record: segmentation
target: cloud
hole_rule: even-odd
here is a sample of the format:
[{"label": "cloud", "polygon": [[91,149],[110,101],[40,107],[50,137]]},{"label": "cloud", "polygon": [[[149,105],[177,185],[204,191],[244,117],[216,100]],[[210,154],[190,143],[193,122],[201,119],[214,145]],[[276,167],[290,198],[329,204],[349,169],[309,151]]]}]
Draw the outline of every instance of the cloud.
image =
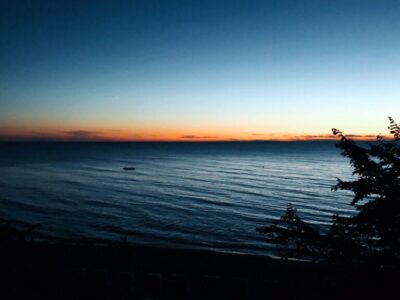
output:
[{"label": "cloud", "polygon": [[97,131],[78,130],[73,130],[71,131],[63,131],[63,133],[74,137],[81,138],[97,138],[102,133]]},{"label": "cloud", "polygon": [[109,140],[109,138],[105,137],[101,131],[80,130],[71,130],[67,131],[62,131],[63,136],[60,137],[61,140],[78,141],[96,141]]},{"label": "cloud", "polygon": [[95,131],[77,130],[73,130],[69,131],[49,132],[31,131],[20,133],[9,134],[0,132],[0,140],[31,141],[70,141],[99,140],[103,138],[100,132]]},{"label": "cloud", "polygon": [[344,134],[348,137],[353,138],[375,138],[378,136],[376,135],[365,135],[349,134]]},{"label": "cloud", "polygon": [[302,139],[307,140],[320,139],[324,140],[337,139],[334,135],[328,134],[322,134],[320,135],[305,135],[293,136],[293,139]]},{"label": "cloud", "polygon": [[[307,135],[293,136],[293,139],[296,140],[338,140],[338,137],[335,136],[331,134],[322,134],[320,135]],[[376,137],[376,135],[368,135],[350,134],[344,134],[349,138],[359,140],[368,140],[375,139]]]},{"label": "cloud", "polygon": [[183,135],[185,136],[180,136],[181,139],[214,139],[218,137],[214,136],[204,136],[188,135]]}]

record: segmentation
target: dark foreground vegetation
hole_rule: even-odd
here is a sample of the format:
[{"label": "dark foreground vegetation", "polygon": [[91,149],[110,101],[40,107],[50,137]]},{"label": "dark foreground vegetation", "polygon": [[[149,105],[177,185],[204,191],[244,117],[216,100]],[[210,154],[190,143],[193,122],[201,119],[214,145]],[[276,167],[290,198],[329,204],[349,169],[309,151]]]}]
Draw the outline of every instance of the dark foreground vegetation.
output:
[{"label": "dark foreground vegetation", "polygon": [[16,231],[4,223],[0,231],[1,299],[197,299],[384,299],[396,294],[400,270],[394,267],[369,264],[335,264],[280,260],[264,256],[244,255],[191,250],[151,248],[130,246],[123,242],[108,243],[77,241],[31,241],[28,232]]},{"label": "dark foreground vegetation", "polygon": [[354,196],[351,205],[355,206],[358,212],[353,216],[346,216],[332,215],[332,224],[327,233],[322,233],[302,220],[293,207],[289,206],[284,216],[274,224],[270,226],[258,228],[259,232],[266,234],[270,242],[283,246],[282,256],[309,257],[330,262],[343,263],[351,263],[360,262],[387,265],[398,265],[400,260],[400,127],[393,119],[389,118],[390,124],[388,128],[392,136],[389,140],[379,135],[375,143],[368,143],[366,148],[346,137],[340,130],[332,129],[334,135],[338,136],[340,141],[336,146],[342,150],[342,155],[350,159],[354,177],[354,181],[344,181],[339,179],[333,190],[344,190],[352,192]]},{"label": "dark foreground vegetation", "polygon": [[[332,132],[340,138],[339,146],[344,156],[349,157],[354,170],[355,180],[347,182],[339,179],[334,189],[348,190],[354,193],[353,205],[357,207],[359,213],[354,216],[333,216],[333,223],[327,233],[321,233],[302,220],[291,205],[285,215],[273,225],[257,229],[272,242],[282,246],[282,260],[263,256],[220,253],[205,251],[140,247],[130,246],[123,240],[117,242],[51,239],[46,241],[32,239],[35,225],[25,229],[17,229],[5,221],[0,221],[0,262],[1,278],[0,299],[208,299],[389,299],[398,297],[397,287],[400,276],[399,260],[400,254],[400,208],[399,204],[400,186],[400,127],[391,119],[390,129],[393,139],[388,141],[379,136],[377,142],[365,148],[356,144],[336,129]],[[305,257],[309,260],[290,260],[289,257]]]}]

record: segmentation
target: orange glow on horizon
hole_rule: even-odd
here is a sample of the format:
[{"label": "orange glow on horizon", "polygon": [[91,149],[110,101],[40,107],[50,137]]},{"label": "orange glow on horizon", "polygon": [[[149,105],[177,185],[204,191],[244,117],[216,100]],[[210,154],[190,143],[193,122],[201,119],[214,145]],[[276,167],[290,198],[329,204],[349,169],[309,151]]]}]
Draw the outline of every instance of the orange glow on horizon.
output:
[{"label": "orange glow on horizon", "polygon": [[[75,129],[43,130],[45,129],[27,130],[24,128],[0,128],[0,141],[25,141],[31,140],[44,141],[78,141],[133,142],[173,142],[181,141],[190,142],[208,142],[213,141],[217,142],[226,141],[309,141],[337,140],[339,139],[331,134],[302,134],[280,133],[257,133],[225,131],[199,131],[197,130],[193,133],[187,133],[191,131],[164,129],[166,130],[146,130],[142,129],[137,131],[129,130],[103,130],[91,129],[87,130]],[[366,141],[376,140],[376,135],[362,135],[348,134],[347,136],[353,140]]]}]

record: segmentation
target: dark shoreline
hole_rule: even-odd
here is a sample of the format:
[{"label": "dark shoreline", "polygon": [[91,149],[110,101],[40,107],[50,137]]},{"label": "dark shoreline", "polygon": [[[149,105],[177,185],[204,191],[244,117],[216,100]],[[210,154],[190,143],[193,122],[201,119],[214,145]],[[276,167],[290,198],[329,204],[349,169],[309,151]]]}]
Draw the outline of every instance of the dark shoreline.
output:
[{"label": "dark shoreline", "polygon": [[132,246],[122,242],[106,244],[98,244],[86,242],[55,242],[1,239],[0,244],[3,285],[2,292],[4,299],[80,299],[93,297],[103,299],[333,299],[348,299],[352,298],[381,299],[395,291],[400,273],[398,268],[363,265],[337,265],[275,259],[265,256],[215,252],[204,250],[193,250]]}]

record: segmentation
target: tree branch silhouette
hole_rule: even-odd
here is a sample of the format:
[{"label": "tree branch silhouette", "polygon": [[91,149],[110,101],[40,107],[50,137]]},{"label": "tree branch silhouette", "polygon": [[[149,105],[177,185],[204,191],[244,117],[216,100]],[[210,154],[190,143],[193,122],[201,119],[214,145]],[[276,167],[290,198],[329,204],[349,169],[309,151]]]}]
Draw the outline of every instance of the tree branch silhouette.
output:
[{"label": "tree branch silhouette", "polygon": [[354,262],[386,259],[399,261],[400,253],[400,126],[389,116],[390,124],[388,128],[393,138],[385,139],[381,136],[377,136],[375,143],[367,143],[367,147],[357,144],[337,129],[332,129],[333,134],[339,138],[339,142],[336,146],[341,150],[341,154],[349,159],[356,179],[351,181],[338,180],[332,191],[343,190],[352,192],[353,196],[351,204],[357,209],[358,213],[353,216],[346,216],[332,215],[332,223],[327,233],[322,233],[312,227],[301,219],[294,208],[289,204],[285,215],[272,225],[264,227],[257,228],[258,232],[265,234],[270,242],[283,246],[285,251],[283,257],[313,256],[327,260]]}]

